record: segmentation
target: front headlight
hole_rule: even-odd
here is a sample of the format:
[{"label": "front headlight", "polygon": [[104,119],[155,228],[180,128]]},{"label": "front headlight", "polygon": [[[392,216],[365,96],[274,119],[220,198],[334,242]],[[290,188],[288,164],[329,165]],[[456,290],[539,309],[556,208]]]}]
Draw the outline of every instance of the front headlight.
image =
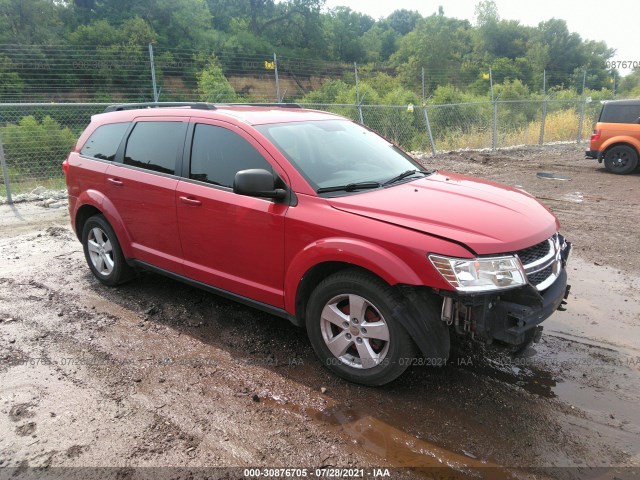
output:
[{"label": "front headlight", "polygon": [[468,259],[453,258],[436,255],[429,255],[430,261],[447,282],[459,292],[485,292],[508,289],[521,286],[528,282],[520,260],[514,256]]}]

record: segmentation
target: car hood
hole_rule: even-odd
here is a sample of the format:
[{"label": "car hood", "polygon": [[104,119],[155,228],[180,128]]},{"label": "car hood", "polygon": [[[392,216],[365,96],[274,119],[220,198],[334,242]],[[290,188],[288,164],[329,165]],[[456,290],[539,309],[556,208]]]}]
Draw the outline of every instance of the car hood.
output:
[{"label": "car hood", "polygon": [[555,216],[532,196],[521,190],[492,182],[445,172],[439,172],[423,178],[385,188],[337,198],[331,198],[327,201],[336,209],[441,237],[464,244],[477,254],[493,254],[517,251],[545,240],[558,230],[559,224]]}]

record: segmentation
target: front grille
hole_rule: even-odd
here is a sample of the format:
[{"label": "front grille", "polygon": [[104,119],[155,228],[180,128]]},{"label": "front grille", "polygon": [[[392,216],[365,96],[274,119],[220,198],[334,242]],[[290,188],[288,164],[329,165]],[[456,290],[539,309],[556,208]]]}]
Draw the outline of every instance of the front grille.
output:
[{"label": "front grille", "polygon": [[548,239],[535,245],[516,252],[522,263],[526,273],[529,283],[541,291],[547,288],[555,279],[559,272],[559,239],[556,233],[555,235]]},{"label": "front grille", "polygon": [[549,254],[550,248],[550,244],[548,240],[546,240],[531,247],[526,248],[517,252],[517,254],[520,258],[522,262],[525,266],[534,262],[544,257]]},{"label": "front grille", "polygon": [[546,280],[553,272],[553,264],[544,269],[534,273],[527,275],[529,281],[532,285],[536,286]]}]

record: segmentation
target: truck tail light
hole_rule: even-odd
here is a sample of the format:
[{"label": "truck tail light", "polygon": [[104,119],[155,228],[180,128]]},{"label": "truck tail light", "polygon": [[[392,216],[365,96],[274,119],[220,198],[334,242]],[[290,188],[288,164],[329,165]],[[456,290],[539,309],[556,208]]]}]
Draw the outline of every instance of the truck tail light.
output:
[{"label": "truck tail light", "polygon": [[594,130],[592,135],[591,136],[591,142],[593,142],[599,140],[601,136],[601,130]]}]

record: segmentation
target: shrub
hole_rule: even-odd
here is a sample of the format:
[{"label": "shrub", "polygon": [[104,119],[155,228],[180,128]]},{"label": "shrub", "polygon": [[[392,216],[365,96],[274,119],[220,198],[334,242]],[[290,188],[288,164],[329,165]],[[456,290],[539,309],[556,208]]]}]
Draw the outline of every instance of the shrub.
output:
[{"label": "shrub", "polygon": [[32,177],[48,177],[52,174],[61,173],[60,165],[74,146],[76,137],[69,128],[63,127],[50,117],[46,115],[39,123],[34,116],[25,116],[16,124],[8,124],[2,131],[2,138],[7,164],[22,174]]}]

